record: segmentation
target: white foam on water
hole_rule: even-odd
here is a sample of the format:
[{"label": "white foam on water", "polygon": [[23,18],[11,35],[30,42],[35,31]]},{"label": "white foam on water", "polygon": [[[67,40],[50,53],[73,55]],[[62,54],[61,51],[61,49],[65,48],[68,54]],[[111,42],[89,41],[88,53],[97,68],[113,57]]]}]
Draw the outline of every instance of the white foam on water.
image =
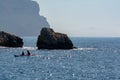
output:
[{"label": "white foam on water", "polygon": [[[33,50],[37,50],[37,47],[24,46],[23,45],[22,49]],[[75,49],[71,49],[74,50],[97,50],[99,48],[77,48]],[[0,49],[8,48],[10,47],[6,47],[0,46]]]},{"label": "white foam on water", "polygon": [[32,50],[36,50],[37,48],[38,47],[33,47],[23,46],[22,49]]},{"label": "white foam on water", "polygon": [[[36,47],[23,46],[22,49],[32,50],[36,50],[38,48]],[[11,48],[15,48],[13,47],[6,47],[0,46],[0,49]],[[22,47],[17,47],[20,48]]]},{"label": "white foam on water", "polygon": [[6,47],[0,46],[1,50],[3,48],[8,48]]},{"label": "white foam on water", "polygon": [[77,49],[72,49],[75,50],[97,50],[97,48],[75,48]]}]

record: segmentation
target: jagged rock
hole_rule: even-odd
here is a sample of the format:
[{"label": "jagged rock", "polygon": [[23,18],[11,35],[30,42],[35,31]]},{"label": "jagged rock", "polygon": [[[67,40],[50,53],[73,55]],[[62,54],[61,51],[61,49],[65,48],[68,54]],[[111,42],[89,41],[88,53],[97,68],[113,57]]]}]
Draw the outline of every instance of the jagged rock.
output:
[{"label": "jagged rock", "polygon": [[3,31],[0,31],[0,46],[9,47],[22,47],[23,45],[23,41],[20,37],[7,33]]},{"label": "jagged rock", "polygon": [[72,49],[73,48],[73,44],[69,37],[65,34],[54,32],[54,30],[50,28],[42,28],[41,33],[38,37],[37,44],[38,49]]}]

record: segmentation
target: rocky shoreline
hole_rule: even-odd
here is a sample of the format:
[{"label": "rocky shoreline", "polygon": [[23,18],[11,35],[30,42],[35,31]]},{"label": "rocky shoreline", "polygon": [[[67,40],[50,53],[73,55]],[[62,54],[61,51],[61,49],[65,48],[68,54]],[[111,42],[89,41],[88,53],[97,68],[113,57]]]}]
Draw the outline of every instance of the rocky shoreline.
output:
[{"label": "rocky shoreline", "polygon": [[[68,34],[59,33],[54,31],[53,29],[49,28],[42,28],[40,33],[38,37],[38,39],[36,43],[37,48],[40,49],[72,49],[74,48],[73,45],[72,41],[70,39],[67,35]],[[15,35],[2,31],[0,31],[0,46],[7,47],[23,47],[23,46],[24,42],[23,44],[23,39]]]}]

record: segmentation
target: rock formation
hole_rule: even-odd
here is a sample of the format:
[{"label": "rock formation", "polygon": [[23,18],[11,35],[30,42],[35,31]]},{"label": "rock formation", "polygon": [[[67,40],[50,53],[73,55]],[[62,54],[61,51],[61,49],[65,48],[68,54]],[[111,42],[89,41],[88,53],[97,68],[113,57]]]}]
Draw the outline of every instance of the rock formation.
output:
[{"label": "rock formation", "polygon": [[3,31],[0,31],[0,46],[9,47],[22,47],[23,45],[23,41],[20,37],[7,33]]},{"label": "rock formation", "polygon": [[39,6],[40,6],[36,1],[30,0],[0,0],[0,30],[5,31],[21,36],[34,36],[39,33],[39,29],[42,29],[42,27],[48,27],[50,26],[49,23],[48,23],[46,18],[40,14],[39,15],[40,11],[41,11]]},{"label": "rock formation", "polygon": [[38,49],[72,49],[73,48],[73,44],[69,37],[65,34],[54,32],[53,29],[49,28],[42,28],[41,33],[38,37],[37,45]]}]

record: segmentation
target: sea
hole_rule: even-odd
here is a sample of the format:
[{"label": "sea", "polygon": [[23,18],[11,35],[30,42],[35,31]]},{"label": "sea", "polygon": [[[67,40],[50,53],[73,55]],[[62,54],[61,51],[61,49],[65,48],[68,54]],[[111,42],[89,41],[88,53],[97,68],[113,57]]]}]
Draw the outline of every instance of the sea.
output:
[{"label": "sea", "polygon": [[[96,37],[71,37],[71,39],[75,47],[77,47],[77,49],[63,50],[55,50],[57,49],[51,50],[46,50],[48,49],[41,50],[37,50],[36,45],[37,37],[22,37],[24,40],[24,46],[21,48],[12,48],[0,47],[0,80],[120,80],[120,38],[114,37],[109,38],[108,36],[107,38],[103,37],[98,38]],[[35,56],[28,56],[18,57],[14,57],[14,55],[19,55],[24,51],[26,55],[28,50]]]}]

